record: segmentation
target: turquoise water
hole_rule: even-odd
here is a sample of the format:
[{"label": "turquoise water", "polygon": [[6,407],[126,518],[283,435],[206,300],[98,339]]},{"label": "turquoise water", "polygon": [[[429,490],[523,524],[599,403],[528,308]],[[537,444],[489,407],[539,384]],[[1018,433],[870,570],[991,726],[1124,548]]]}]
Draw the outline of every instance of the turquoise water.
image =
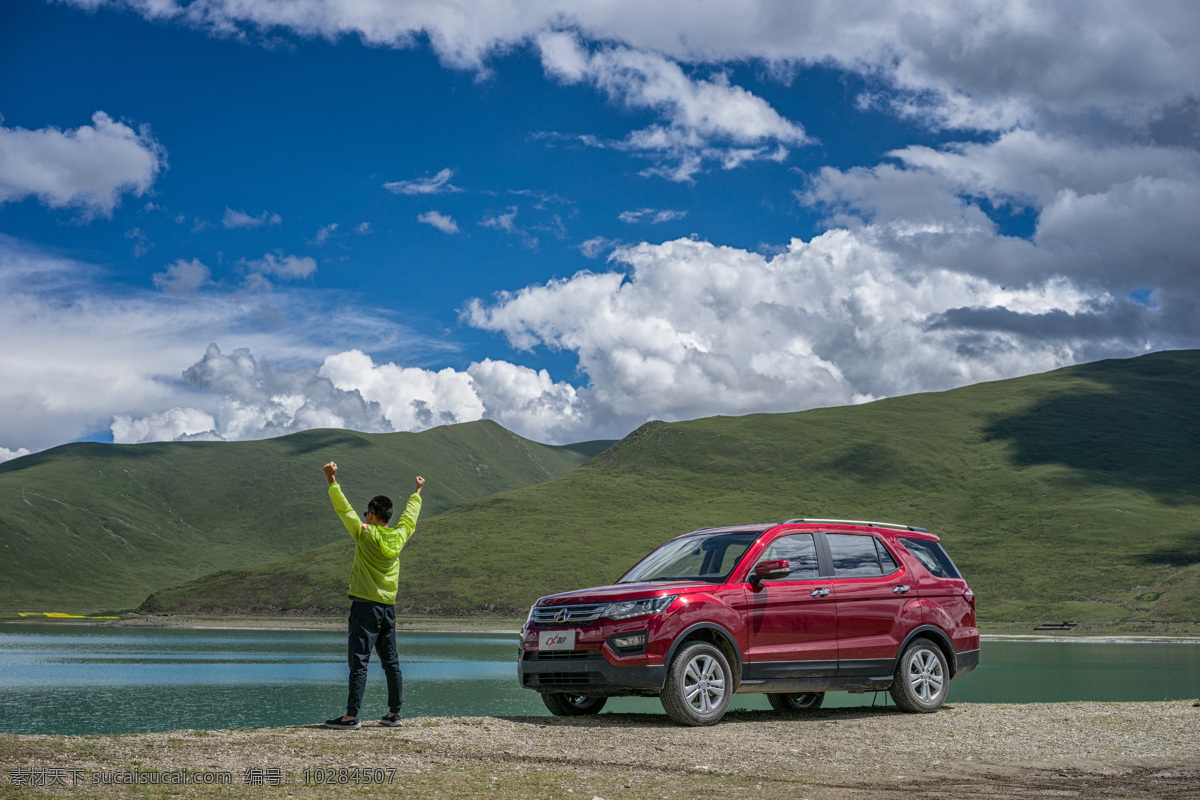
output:
[{"label": "turquoise water", "polygon": [[[0,623],[0,733],[81,734],[310,724],[344,712],[347,677],[344,632],[134,629]],[[1162,700],[1200,697],[1200,644],[1138,644],[1027,642],[985,642],[981,667],[951,683],[949,702],[1032,702],[1078,700]],[[515,676],[516,635],[409,633],[398,636],[404,680],[404,716],[483,715],[547,715],[537,694],[517,687]],[[370,720],[386,712],[386,692],[381,668],[373,661],[362,716]],[[661,706],[653,699],[612,699],[606,708],[615,711],[661,713]],[[826,697],[826,707],[883,703],[884,695],[832,693]],[[764,695],[739,695],[732,708],[768,709]]]}]

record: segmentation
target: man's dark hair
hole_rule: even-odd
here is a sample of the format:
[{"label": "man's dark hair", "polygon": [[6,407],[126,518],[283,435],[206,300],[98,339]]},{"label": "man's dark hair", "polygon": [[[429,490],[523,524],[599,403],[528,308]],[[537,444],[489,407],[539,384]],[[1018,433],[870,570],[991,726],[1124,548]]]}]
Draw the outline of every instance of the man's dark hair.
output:
[{"label": "man's dark hair", "polygon": [[369,501],[367,510],[372,513],[381,521],[385,524],[389,522],[393,512],[393,504],[391,499],[386,496],[380,495],[373,498]]}]

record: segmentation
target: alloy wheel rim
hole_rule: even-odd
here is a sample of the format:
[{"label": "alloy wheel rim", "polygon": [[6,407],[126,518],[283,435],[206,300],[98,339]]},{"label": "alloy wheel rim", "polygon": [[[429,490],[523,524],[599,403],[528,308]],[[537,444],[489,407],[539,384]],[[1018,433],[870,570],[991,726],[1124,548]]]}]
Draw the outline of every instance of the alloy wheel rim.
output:
[{"label": "alloy wheel rim", "polygon": [[725,694],[725,674],[718,661],[710,655],[700,655],[690,660],[685,669],[683,684],[686,701],[692,708],[701,714],[711,714],[719,705]]},{"label": "alloy wheel rim", "polygon": [[915,694],[922,703],[927,705],[933,703],[940,695],[944,688],[944,677],[941,661],[933,652],[927,649],[921,649],[914,654],[909,664],[909,683]]}]

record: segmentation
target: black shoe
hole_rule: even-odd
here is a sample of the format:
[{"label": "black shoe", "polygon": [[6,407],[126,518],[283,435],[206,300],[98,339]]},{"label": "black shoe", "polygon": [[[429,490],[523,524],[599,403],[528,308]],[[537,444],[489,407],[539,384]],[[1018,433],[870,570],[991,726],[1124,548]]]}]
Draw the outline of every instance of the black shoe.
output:
[{"label": "black shoe", "polygon": [[325,721],[324,727],[334,729],[359,729],[361,725],[360,721],[356,718],[349,721],[343,721],[343,717],[338,717]]},{"label": "black shoe", "polygon": [[390,714],[383,716],[380,720],[380,725],[390,727],[401,726],[401,719],[398,714]]}]

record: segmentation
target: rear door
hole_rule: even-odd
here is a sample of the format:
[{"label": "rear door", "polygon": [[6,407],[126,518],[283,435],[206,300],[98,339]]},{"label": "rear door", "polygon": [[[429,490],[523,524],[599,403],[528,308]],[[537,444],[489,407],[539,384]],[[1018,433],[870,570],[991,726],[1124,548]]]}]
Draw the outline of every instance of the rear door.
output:
[{"label": "rear door", "polygon": [[891,674],[904,632],[899,619],[912,591],[909,574],[880,538],[869,533],[830,533],[823,536],[833,568],[833,585],[837,622],[838,676],[878,677]]},{"label": "rear door", "polygon": [[784,535],[771,543],[754,561],[787,560],[792,571],[786,578],[746,584],[748,623],[747,680],[790,678],[833,677],[837,667],[836,614],[829,577],[823,577],[814,533],[805,532]]}]

